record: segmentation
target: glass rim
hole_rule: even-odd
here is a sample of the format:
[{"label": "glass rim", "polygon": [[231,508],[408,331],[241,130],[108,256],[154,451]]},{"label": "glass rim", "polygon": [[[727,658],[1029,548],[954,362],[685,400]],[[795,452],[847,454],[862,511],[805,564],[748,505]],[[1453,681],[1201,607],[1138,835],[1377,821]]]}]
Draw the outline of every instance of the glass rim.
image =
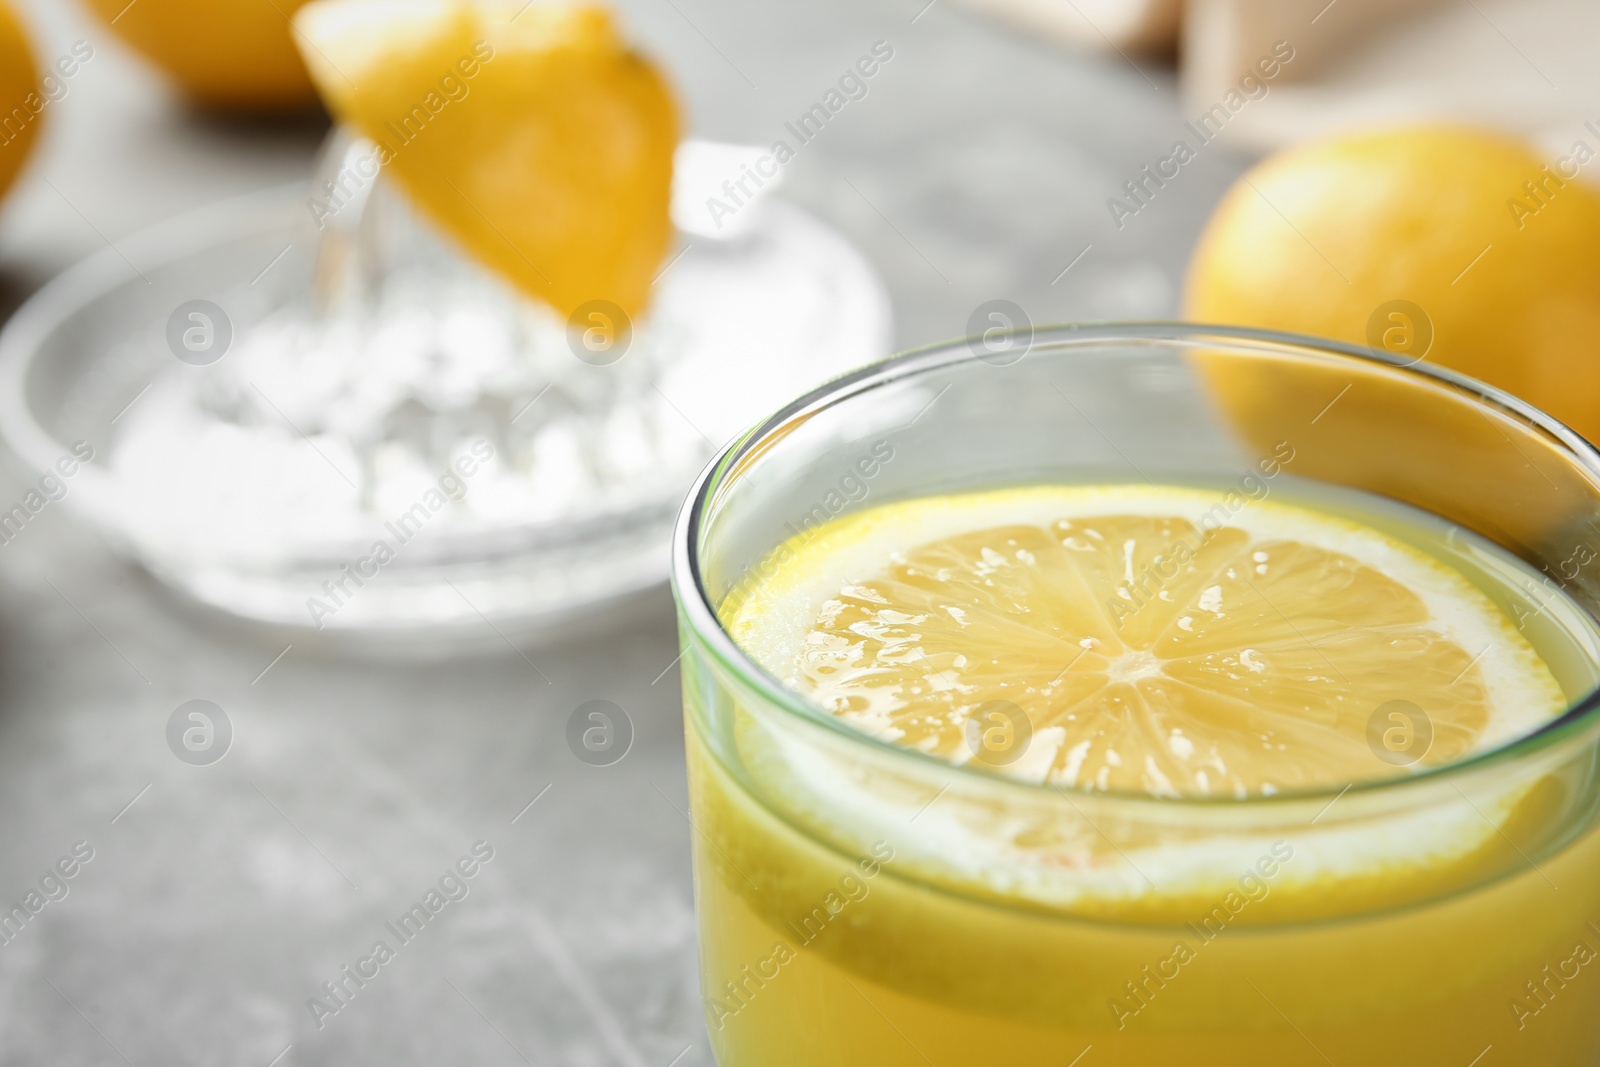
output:
[{"label": "glass rim", "polygon": [[[1145,792],[1088,789],[1008,778],[872,737],[836,718],[788,687],[745,653],[722,624],[700,566],[698,546],[709,503],[740,463],[784,430],[846,399],[938,368],[982,360],[980,337],[970,336],[920,346],[891,355],[820,384],[723,445],[701,472],[679,511],[672,536],[671,585],[682,621],[719,663],[774,708],[892,760],[953,776],[973,785],[1127,803],[1234,808],[1336,800],[1348,794],[1391,794],[1509,763],[1550,748],[1600,718],[1600,686],[1594,688],[1540,728],[1496,748],[1410,775],[1263,795],[1157,797]],[[1478,405],[1511,413],[1558,442],[1564,454],[1587,474],[1600,495],[1600,449],[1556,418],[1496,386],[1437,365],[1400,358],[1384,350],[1303,334],[1249,327],[1204,324],[1175,320],[1068,323],[1002,330],[1004,336],[1025,338],[1024,360],[1039,344],[1060,346],[1121,341],[1258,342],[1373,363],[1446,386]]]}]

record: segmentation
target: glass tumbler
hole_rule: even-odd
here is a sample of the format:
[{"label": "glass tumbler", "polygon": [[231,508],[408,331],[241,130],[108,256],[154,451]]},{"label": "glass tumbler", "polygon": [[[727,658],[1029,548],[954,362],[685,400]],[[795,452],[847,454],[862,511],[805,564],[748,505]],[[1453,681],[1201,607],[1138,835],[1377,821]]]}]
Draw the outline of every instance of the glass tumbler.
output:
[{"label": "glass tumbler", "polygon": [[[1592,635],[1600,595],[1600,455],[1549,416],[1478,381],[1357,347],[1267,332],[1169,324],[1064,327],[989,335],[910,352],[842,377],[791,404],[727,447],[704,473],[678,519],[672,571],[680,621],[703,999],[720,1067],[1113,1067],[1156,1064],[1591,1067],[1600,1061],[1600,919],[1595,641],[1579,636],[1555,671],[1569,708],[1534,734],[1454,763],[1329,788],[1267,796],[1174,798],[1051,787],[952,764],[857,732],[782,685],[732,641],[717,613],[725,598],[781,563],[792,539],[830,518],[900,499],[1014,485],[1119,483],[1206,486],[1248,502],[1269,491],[1397,502],[1432,515],[1473,544],[1490,544],[1527,564],[1496,598],[1537,648],[1552,628]],[[1146,877],[1176,856],[1224,874],[1194,891]],[[1073,898],[1074,878],[1126,877],[1130,890],[1117,908]],[[1286,905],[1285,883],[1310,869],[1319,874]]]}]

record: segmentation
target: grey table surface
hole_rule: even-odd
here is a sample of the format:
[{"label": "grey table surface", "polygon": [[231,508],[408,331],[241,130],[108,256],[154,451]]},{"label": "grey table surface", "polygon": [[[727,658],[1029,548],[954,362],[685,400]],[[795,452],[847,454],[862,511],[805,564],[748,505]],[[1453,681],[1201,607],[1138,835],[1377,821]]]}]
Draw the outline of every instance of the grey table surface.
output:
[{"label": "grey table surface", "polygon": [[[665,588],[605,630],[469,662],[421,665],[342,660],[295,649],[187,610],[53,506],[0,551],[0,904],[19,902],[78,841],[94,855],[0,953],[0,1064],[540,1064],[696,1067],[713,1063],[700,1014],[673,611]],[[784,194],[833,223],[862,247],[888,280],[901,347],[963,333],[975,306],[997,296],[1017,301],[1035,321],[1164,316],[1175,312],[1183,263],[1209,208],[1247,161],[1220,139],[1119,231],[1105,205],[1127,178],[1169,151],[1183,118],[1171,71],[1151,61],[1067,52],[977,18],[951,0],[816,0],[810,3],[625,0],[626,25],[673,73],[695,134],[769,144],[880,39],[895,57],[788,169]],[[86,38],[96,54],[51,106],[43,151],[0,215],[0,311],[9,309],[70,262],[183,209],[304,176],[327,126],[320,118],[235,124],[190,113],[106,32],[62,0],[28,0],[46,59]],[[307,1002],[371,948],[479,840],[495,853],[451,904],[338,1010],[319,1019]],[[563,741],[568,715],[587,699],[608,699],[627,711],[638,733],[629,755],[608,768],[580,764]],[[197,697],[225,708],[236,731],[226,758],[202,768],[175,759],[164,733],[174,707]],[[10,463],[0,497],[12,501],[35,474]]]}]

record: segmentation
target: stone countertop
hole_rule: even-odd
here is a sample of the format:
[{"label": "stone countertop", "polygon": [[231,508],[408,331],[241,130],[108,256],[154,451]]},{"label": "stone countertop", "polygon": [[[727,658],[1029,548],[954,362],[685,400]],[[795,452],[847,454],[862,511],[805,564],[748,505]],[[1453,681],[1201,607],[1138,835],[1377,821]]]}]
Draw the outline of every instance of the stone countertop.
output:
[{"label": "stone countertop", "polygon": [[[19,902],[80,841],[94,854],[0,953],[0,1064],[534,1064],[704,1067],[711,1063],[698,1002],[674,619],[664,588],[606,630],[455,664],[376,663],[316,656],[183,608],[52,505],[0,554],[0,903]],[[771,144],[879,40],[894,57],[786,168],[784,194],[848,233],[886,276],[902,347],[964,333],[975,306],[998,296],[1018,302],[1034,321],[1171,316],[1184,261],[1208,210],[1245,161],[1219,140],[1117,228],[1105,202],[1182,134],[1172,72],[1150,61],[1065,52],[978,19],[951,0],[714,4],[706,0],[626,0],[630,32],[669,67],[696,135]],[[189,113],[104,31],[60,0],[27,0],[46,61],[86,38],[96,52],[50,109],[41,154],[0,214],[0,312],[79,257],[193,206],[305,176],[327,125],[321,118],[233,123]],[[494,853],[449,905],[336,1014],[317,1019],[307,1005],[480,840]],[[607,768],[579,763],[564,741],[567,716],[591,698],[625,709],[637,733],[627,757]],[[222,706],[235,731],[226,759],[201,767],[175,759],[164,732],[174,708],[194,698]],[[35,475],[10,463],[0,500],[15,501]]]}]

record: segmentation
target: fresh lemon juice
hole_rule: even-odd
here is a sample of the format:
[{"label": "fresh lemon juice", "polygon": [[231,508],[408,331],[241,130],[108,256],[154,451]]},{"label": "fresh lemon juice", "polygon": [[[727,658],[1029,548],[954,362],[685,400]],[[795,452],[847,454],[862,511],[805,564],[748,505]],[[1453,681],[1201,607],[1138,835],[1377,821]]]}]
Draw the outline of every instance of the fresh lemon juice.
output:
[{"label": "fresh lemon juice", "polygon": [[1513,765],[1491,753],[1548,725],[1596,686],[1596,629],[1554,580],[1485,540],[1422,512],[1349,489],[1250,501],[1205,488],[1141,485],[1025,487],[906,500],[852,512],[794,536],[717,606],[737,646],[791,693],[786,706],[738,679],[686,628],[685,688],[706,1020],[722,1067],[964,1065],[1593,1065],[1600,1051],[1600,852],[1591,761],[1550,749]]}]

